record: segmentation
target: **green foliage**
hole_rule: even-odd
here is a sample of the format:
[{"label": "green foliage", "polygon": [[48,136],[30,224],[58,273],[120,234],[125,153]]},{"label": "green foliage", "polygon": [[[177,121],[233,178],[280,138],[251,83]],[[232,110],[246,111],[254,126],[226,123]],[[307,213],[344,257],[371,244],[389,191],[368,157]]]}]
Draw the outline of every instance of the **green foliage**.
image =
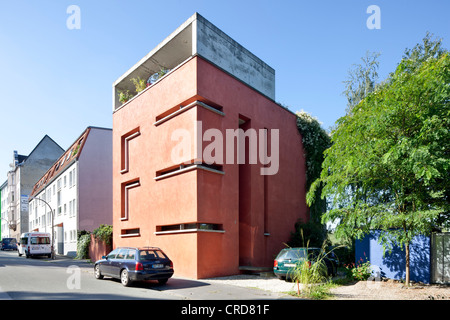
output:
[{"label": "green foliage", "polygon": [[371,265],[369,261],[364,262],[362,258],[361,259],[355,266],[355,263],[349,264],[344,266],[346,274],[346,277],[350,280],[363,281],[368,280],[372,273]]},{"label": "green foliage", "polygon": [[120,91],[120,90],[118,91],[119,95],[119,100],[122,104],[125,103],[132,98],[133,98],[133,95],[128,91],[130,90]]},{"label": "green foliage", "polygon": [[[331,146],[331,139],[329,135],[321,126],[318,120],[307,113],[303,111],[296,113],[297,117],[297,128],[302,137],[302,143],[305,151],[306,171],[306,187],[308,191],[313,182],[320,177],[322,166],[324,159],[324,151]],[[317,196],[314,202],[310,206],[310,218],[316,223],[320,223],[321,214],[326,211],[326,200]]]},{"label": "green foliage", "polygon": [[79,231],[77,237],[78,238],[77,245],[77,254],[76,259],[88,259],[89,257],[89,248],[91,240],[90,233],[86,231]]},{"label": "green foliage", "polygon": [[333,221],[337,222],[336,235],[361,238],[372,229],[382,229],[381,240],[386,250],[393,244],[406,247],[416,234],[426,234],[443,222],[448,221],[450,180],[448,176],[450,165],[450,63],[449,53],[439,47],[439,42],[431,43],[428,35],[423,45],[418,45],[411,51],[407,51],[407,55],[384,83],[368,94],[345,116],[339,119],[331,135],[332,146],[326,150],[320,178],[314,181],[307,195],[308,204],[313,203],[319,192],[322,197],[331,197],[331,207],[322,217],[322,222]]},{"label": "green foliage", "polygon": [[98,228],[93,231],[93,234],[95,238],[104,242],[108,245],[110,245],[112,242],[112,234],[113,230],[112,226],[103,224],[101,224]]},{"label": "green foliage", "polygon": [[134,78],[130,79],[130,81],[134,84],[136,92],[137,93],[141,92],[142,91],[146,88],[146,83],[145,79],[142,79],[140,77]]},{"label": "green foliage", "polygon": [[[319,255],[315,257],[308,256],[305,260],[295,266],[289,275],[291,279],[297,283],[297,295],[312,298],[321,298],[325,294],[324,285],[326,285],[328,278],[325,260],[328,254],[333,250],[326,252],[326,242],[323,242]],[[305,247],[309,248],[309,241]],[[299,288],[301,283],[301,289]]]},{"label": "green foliage", "polygon": [[286,243],[290,247],[303,247],[305,246],[304,242],[303,237],[309,240],[309,244],[313,247],[320,247],[327,238],[327,234],[322,224],[315,222],[311,220],[305,223],[300,219],[295,225],[295,232],[291,232],[290,240]]}]

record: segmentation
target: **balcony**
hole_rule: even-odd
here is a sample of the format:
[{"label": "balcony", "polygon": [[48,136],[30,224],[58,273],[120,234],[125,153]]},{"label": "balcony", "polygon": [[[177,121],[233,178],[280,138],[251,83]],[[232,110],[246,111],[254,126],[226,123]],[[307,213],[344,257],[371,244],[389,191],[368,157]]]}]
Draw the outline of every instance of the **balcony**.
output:
[{"label": "balcony", "polygon": [[[275,71],[269,66],[196,12],[170,35],[113,83],[113,111],[120,109],[123,104],[119,96],[120,92],[128,92],[134,96],[140,94],[148,88],[146,84],[148,80],[150,88],[195,55],[208,61],[229,74],[272,100],[275,100]],[[132,79],[144,81],[143,91],[137,92]],[[168,72],[162,77],[154,76],[163,70]],[[155,77],[152,82],[151,76]]]},{"label": "balcony", "polygon": [[113,111],[118,110],[123,104],[120,100],[119,93],[127,91],[134,96],[139,95],[142,91],[137,93],[132,79],[139,79],[143,80],[145,84],[145,88],[151,87],[161,80],[185,61],[193,55],[192,40],[192,21],[188,20],[142,59],[118,79],[113,83]]}]

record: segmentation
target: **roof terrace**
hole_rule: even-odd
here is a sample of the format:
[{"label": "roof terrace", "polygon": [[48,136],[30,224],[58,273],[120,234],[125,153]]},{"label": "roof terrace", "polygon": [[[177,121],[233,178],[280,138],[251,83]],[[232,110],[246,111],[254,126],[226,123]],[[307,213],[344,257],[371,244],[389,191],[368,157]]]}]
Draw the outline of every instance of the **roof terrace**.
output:
[{"label": "roof terrace", "polygon": [[269,66],[208,21],[199,14],[195,13],[163,41],[113,83],[113,111],[118,110],[127,99],[119,94],[128,92],[132,95],[137,93],[132,79],[141,80],[141,90],[153,85],[166,75],[192,57],[197,55],[207,60],[239,80],[275,101],[275,71]]}]

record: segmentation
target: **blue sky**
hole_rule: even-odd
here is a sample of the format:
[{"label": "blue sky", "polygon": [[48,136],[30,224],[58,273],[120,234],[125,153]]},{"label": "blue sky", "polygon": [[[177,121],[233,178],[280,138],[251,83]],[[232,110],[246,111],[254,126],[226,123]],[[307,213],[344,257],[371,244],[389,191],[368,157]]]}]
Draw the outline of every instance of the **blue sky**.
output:
[{"label": "blue sky", "polygon": [[[358,63],[367,51],[381,53],[379,74],[381,80],[394,70],[406,48],[411,48],[423,38],[428,31],[443,39],[444,47],[449,48],[450,34],[450,0],[415,1],[411,0],[328,0],[316,1],[288,0],[276,1],[260,0],[256,1],[174,0],[162,1],[124,0],[70,0],[26,0],[8,1],[2,0],[0,6],[0,183],[4,181],[12,159],[13,149],[27,156],[46,133],[66,150],[88,125],[112,128],[112,83],[151,50],[195,12],[199,13],[276,70],[276,101],[288,106],[293,111],[305,110],[318,118],[327,130],[337,119],[345,114],[346,102],[342,94],[344,81],[352,64]],[[81,29],[69,30],[65,24],[70,15],[66,11],[71,4],[80,7]],[[373,30],[367,28],[366,21],[372,15],[365,12],[370,5],[378,5],[381,13],[381,29]]]}]

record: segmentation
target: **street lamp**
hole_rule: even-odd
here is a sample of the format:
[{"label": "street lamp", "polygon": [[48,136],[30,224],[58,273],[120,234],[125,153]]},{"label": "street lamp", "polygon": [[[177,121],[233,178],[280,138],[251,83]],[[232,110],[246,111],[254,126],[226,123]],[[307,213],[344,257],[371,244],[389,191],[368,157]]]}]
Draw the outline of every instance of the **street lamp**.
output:
[{"label": "street lamp", "polygon": [[52,229],[51,252],[51,256],[53,260],[55,259],[54,248],[54,213],[52,208],[49,204],[49,203],[42,199],[40,198],[32,197],[28,199],[30,200],[28,201],[34,200],[39,200],[44,202],[50,209],[50,210],[52,217]]}]

